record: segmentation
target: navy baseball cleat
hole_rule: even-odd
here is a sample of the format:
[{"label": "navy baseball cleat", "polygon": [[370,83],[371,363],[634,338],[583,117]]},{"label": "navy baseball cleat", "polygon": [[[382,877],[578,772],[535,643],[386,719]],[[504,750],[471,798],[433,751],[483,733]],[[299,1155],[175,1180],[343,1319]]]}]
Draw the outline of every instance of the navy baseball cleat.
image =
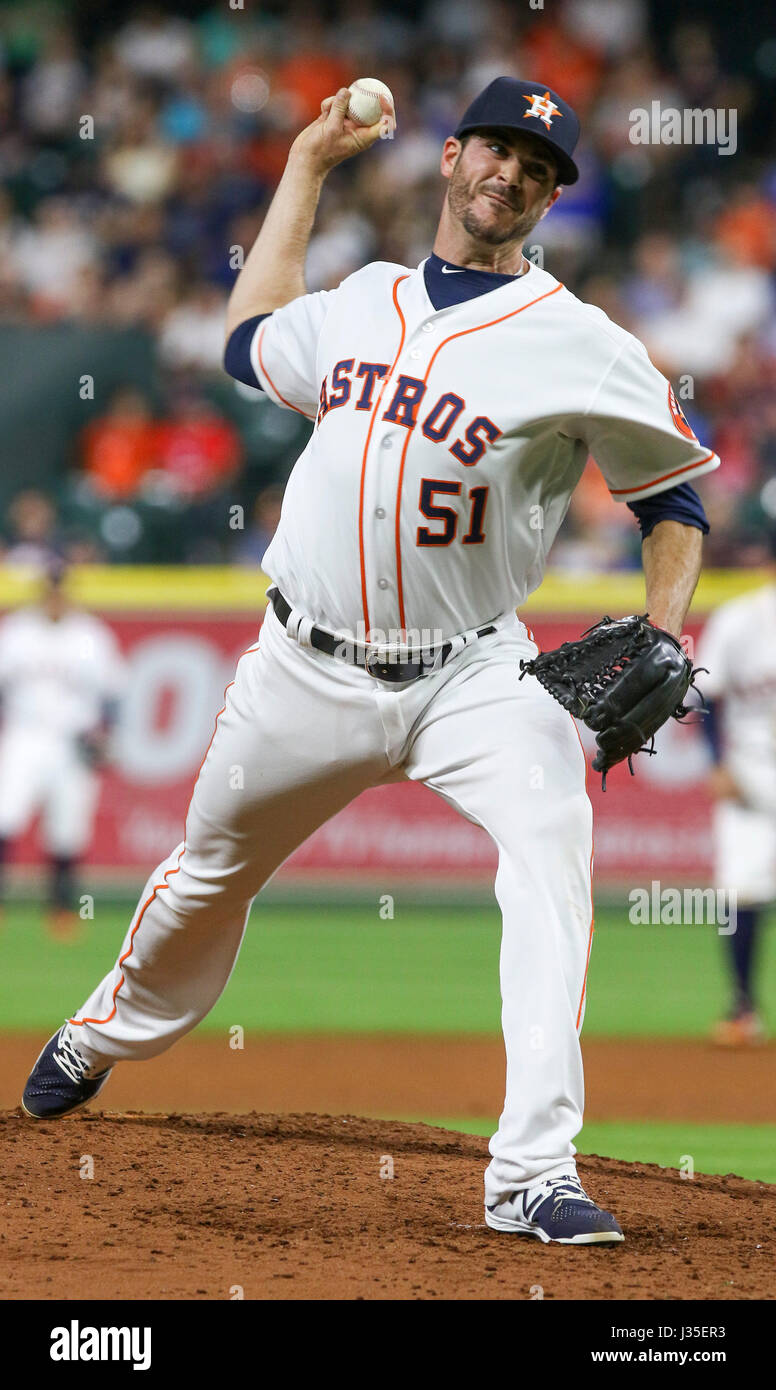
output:
[{"label": "navy baseball cleat", "polygon": [[110,1074],[111,1068],[95,1073],[89,1066],[74,1044],[67,1022],[49,1041],[40,1054],[26,1083],[21,1102],[24,1112],[33,1119],[53,1119],[61,1117],[86,1104],[97,1094]]},{"label": "navy baseball cleat", "polygon": [[537,1237],[544,1243],[591,1244],[620,1242],[624,1240],[623,1232],[614,1216],[598,1207],[587,1195],[575,1174],[548,1179],[530,1188],[509,1194],[499,1203],[485,1207],[486,1224],[496,1231],[528,1234]]}]

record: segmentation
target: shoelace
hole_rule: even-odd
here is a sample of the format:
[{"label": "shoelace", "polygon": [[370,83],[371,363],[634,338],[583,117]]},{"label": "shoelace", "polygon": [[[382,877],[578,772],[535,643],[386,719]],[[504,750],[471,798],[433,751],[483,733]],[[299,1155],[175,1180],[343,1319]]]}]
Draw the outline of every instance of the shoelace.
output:
[{"label": "shoelace", "polygon": [[64,1029],[58,1039],[58,1047],[54,1054],[54,1060],[63,1072],[75,1083],[81,1081],[88,1070],[88,1064],[75,1047]]},{"label": "shoelace", "polygon": [[549,1197],[553,1197],[553,1212],[557,1209],[558,1205],[565,1199],[569,1198],[579,1202],[583,1202],[594,1206],[595,1202],[585,1193],[577,1176],[566,1175],[553,1179],[549,1179],[544,1182],[536,1189],[531,1189],[531,1196],[529,1201],[527,1192],[524,1198],[524,1208],[529,1220],[538,1206]]},{"label": "shoelace", "polygon": [[595,1205],[585,1192],[578,1177],[567,1176],[548,1180],[547,1185],[553,1190],[554,1206],[567,1197],[580,1201]]}]

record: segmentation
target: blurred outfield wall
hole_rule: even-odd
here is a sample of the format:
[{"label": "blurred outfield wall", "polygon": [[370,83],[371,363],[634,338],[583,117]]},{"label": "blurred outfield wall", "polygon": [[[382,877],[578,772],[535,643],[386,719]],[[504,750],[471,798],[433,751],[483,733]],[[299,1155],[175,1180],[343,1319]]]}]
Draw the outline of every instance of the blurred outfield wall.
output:
[{"label": "blurred outfield wall", "polygon": [[[254,572],[219,568],[157,569],[84,567],[70,576],[73,599],[101,615],[114,628],[128,661],[129,680],[117,736],[115,764],[105,776],[96,837],[88,861],[100,878],[131,884],[144,879],[151,868],[180,841],[188,798],[239,654],[254,643],[266,602],[267,578]],[[307,841],[274,880],[277,888],[377,884],[401,870],[407,884],[491,891],[496,855],[486,834],[462,818],[426,789],[408,783],[366,793]],[[697,727],[670,724],[658,739],[659,757],[637,759],[635,779],[622,767],[611,774],[604,795],[597,774],[588,773],[588,788],[595,807],[596,884],[600,891],[662,877],[664,882],[705,882],[709,873],[709,804],[703,789],[707,758]],[[552,575],[521,612],[544,649],[577,635],[605,612],[615,615],[644,609],[643,582],[638,572],[593,577]],[[690,640],[696,638],[706,614],[721,601],[763,583],[763,575],[751,570],[705,573],[685,629]],[[0,609],[5,611],[29,599],[34,587],[28,575],[0,570]],[[35,827],[17,847],[14,862],[23,869],[37,860]],[[587,750],[594,746],[591,734],[580,729]],[[516,788],[515,796],[541,794]]]}]

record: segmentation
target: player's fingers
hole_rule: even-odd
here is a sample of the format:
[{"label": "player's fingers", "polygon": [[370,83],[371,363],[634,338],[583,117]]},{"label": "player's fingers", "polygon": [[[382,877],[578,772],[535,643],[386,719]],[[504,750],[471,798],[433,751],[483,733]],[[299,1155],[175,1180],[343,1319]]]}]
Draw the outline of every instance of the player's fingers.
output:
[{"label": "player's fingers", "polygon": [[385,94],[379,93],[379,99],[383,114],[383,116],[390,120],[392,128],[395,130],[396,126],[396,119],[395,110],[392,102]]},{"label": "player's fingers", "polygon": [[320,109],[322,114],[327,115],[335,98],[332,95],[322,100]]},{"label": "player's fingers", "polygon": [[342,132],[345,117],[351,94],[349,88],[345,87],[340,89],[331,99],[326,121],[327,128],[333,132]]},{"label": "player's fingers", "polygon": [[358,133],[359,141],[363,148],[368,148],[380,138],[385,139],[392,139],[396,128],[395,114],[392,101],[381,92],[378,97],[381,107],[381,117],[371,126],[359,127]]},{"label": "player's fingers", "polygon": [[392,100],[381,93],[379,98],[383,113],[379,123],[380,129],[380,138],[392,139],[397,127],[395,109]]},{"label": "player's fingers", "polygon": [[371,126],[359,127],[357,132],[359,142],[362,148],[368,148],[379,139],[392,139],[396,126],[395,118],[390,104],[381,94],[380,99],[383,110],[379,119]]}]

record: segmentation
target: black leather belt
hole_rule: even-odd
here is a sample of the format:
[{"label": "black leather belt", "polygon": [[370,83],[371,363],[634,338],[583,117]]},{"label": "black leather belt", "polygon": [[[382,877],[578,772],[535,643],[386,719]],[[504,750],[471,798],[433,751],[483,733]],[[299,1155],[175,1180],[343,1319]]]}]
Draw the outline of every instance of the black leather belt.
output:
[{"label": "black leather belt", "polygon": [[[447,641],[434,651],[415,660],[379,660],[379,652],[369,652],[362,646],[313,625],[309,638],[310,645],[317,650],[364,668],[371,676],[382,681],[399,683],[418,679],[444,664],[454,649],[452,642]],[[268,592],[275,614],[286,628],[292,609],[279,590],[273,587]],[[476,630],[476,639],[497,631],[495,625],[491,624]]]}]

